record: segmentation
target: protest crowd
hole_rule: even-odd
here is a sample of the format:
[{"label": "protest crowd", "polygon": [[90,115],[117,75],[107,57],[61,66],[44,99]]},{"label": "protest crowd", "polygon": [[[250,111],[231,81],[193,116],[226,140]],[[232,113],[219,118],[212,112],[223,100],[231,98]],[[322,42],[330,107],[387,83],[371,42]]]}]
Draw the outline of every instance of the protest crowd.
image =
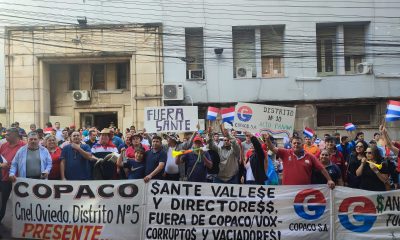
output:
[{"label": "protest crowd", "polygon": [[179,181],[224,183],[231,184],[286,185],[326,184],[333,189],[336,185],[373,191],[386,191],[399,189],[399,176],[398,167],[400,142],[391,140],[385,126],[381,125],[374,135],[373,139],[365,139],[362,132],[355,133],[354,125],[348,128],[348,135],[332,134],[325,134],[322,139],[317,138],[312,129],[305,128],[303,138],[296,132],[285,142],[278,143],[274,137],[266,133],[254,134],[247,132],[240,134],[233,129],[227,130],[223,123],[216,122],[220,131],[213,131],[211,127],[206,130],[185,133],[182,138],[175,134],[148,134],[145,129],[139,131],[133,126],[122,131],[114,126],[100,130],[93,127],[77,129],[74,125],[61,129],[59,122],[49,123],[41,129],[32,124],[29,131],[22,129],[17,121],[7,128],[1,125],[0,165],[1,169],[1,200],[0,223],[6,213],[6,204],[12,189],[12,182],[16,181],[16,177],[49,180],[99,180],[144,179],[145,183],[153,179]]}]

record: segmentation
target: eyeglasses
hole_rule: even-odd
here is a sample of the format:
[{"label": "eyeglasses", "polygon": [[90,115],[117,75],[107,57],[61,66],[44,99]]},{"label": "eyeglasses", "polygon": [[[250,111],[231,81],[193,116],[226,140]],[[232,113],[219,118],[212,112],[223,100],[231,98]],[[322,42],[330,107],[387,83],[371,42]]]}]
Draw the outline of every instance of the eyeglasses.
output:
[{"label": "eyeglasses", "polygon": [[224,139],[223,141],[227,142],[231,140],[228,139]]},{"label": "eyeglasses", "polygon": [[356,148],[363,148],[363,146],[361,145],[357,145]]},{"label": "eyeglasses", "polygon": [[372,154],[372,152],[365,151],[367,152],[364,153],[368,154]]},{"label": "eyeglasses", "polygon": [[329,154],[321,154],[321,156],[329,156]]}]

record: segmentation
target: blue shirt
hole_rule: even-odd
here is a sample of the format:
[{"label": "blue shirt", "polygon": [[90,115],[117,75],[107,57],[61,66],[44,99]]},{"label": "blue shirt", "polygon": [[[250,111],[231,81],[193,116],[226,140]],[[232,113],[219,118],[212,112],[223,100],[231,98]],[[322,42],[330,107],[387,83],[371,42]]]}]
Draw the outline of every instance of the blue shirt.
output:
[{"label": "blue shirt", "polygon": [[[10,172],[9,176],[15,176],[18,171],[18,177],[26,178],[26,162],[28,147],[29,146],[25,145],[18,150],[11,164]],[[41,163],[41,172],[44,173],[50,173],[50,172],[52,165],[52,160],[50,155],[47,149],[39,145],[39,152]]]},{"label": "blue shirt", "polygon": [[[153,172],[158,166],[160,162],[166,163],[167,159],[167,153],[164,151],[162,149],[156,152],[152,149],[151,149],[147,151],[145,155],[145,176],[146,176]],[[163,172],[164,171],[160,171],[156,176],[153,176],[153,179],[161,179]]]},{"label": "blue shirt", "polygon": [[200,157],[200,160],[198,155],[194,153],[191,153],[183,155],[182,159],[185,163],[185,169],[187,180],[193,182],[206,182],[207,180],[206,175],[207,177],[207,169],[204,162],[203,158],[205,157],[209,160],[211,160],[211,158],[208,152],[204,152],[204,156]]},{"label": "blue shirt", "polygon": [[[62,150],[61,157],[59,158],[65,161],[65,178],[68,180],[89,180],[92,178],[92,174],[90,169],[89,160],[85,159],[80,153],[72,148],[71,144],[67,144]],[[91,150],[89,146],[85,144],[81,144],[80,147],[86,152],[91,153]]]},{"label": "blue shirt", "polygon": [[126,163],[124,163],[124,168],[126,168],[129,170],[128,173],[128,179],[143,179],[145,176],[145,161],[139,162],[133,159],[128,159]]},{"label": "blue shirt", "polygon": [[118,148],[119,146],[124,144],[124,141],[119,137],[115,135],[114,136],[112,140],[112,143]]}]

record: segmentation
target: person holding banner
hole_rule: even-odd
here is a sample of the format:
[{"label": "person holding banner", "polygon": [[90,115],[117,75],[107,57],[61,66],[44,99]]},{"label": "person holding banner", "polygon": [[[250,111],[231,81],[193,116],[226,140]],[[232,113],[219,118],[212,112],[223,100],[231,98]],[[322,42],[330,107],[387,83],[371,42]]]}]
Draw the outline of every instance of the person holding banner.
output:
[{"label": "person holding banner", "polygon": [[367,148],[365,152],[367,157],[361,160],[361,164],[356,171],[356,175],[360,177],[360,189],[372,191],[386,191],[388,187],[384,186],[389,182],[388,171],[388,166],[383,160],[377,147],[373,146]]},{"label": "person holding banner", "polygon": [[59,180],[61,179],[60,168],[60,163],[61,149],[56,145],[57,141],[55,136],[51,135],[47,135],[45,138],[45,144],[50,154],[52,161],[52,168],[48,177],[49,180]]},{"label": "person holding banner", "polygon": [[92,180],[92,173],[90,168],[89,161],[93,159],[90,147],[86,144],[81,144],[81,135],[79,131],[74,131],[71,135],[71,143],[67,145],[62,149],[60,166],[61,180]]},{"label": "person holding banner", "polygon": [[0,223],[5,215],[7,202],[11,193],[12,187],[12,183],[9,179],[9,171],[11,163],[18,150],[26,144],[20,140],[19,131],[15,128],[11,128],[6,130],[5,137],[7,142],[0,146],[0,172],[2,176],[0,180],[1,203],[0,210]]},{"label": "person holding banner", "polygon": [[221,147],[217,146],[212,137],[213,134],[210,126],[208,130],[209,138],[208,145],[209,143],[209,149],[218,152],[220,158],[219,171],[218,175],[214,179],[214,183],[224,183],[239,184],[239,178],[238,174],[239,168],[239,162],[238,157],[241,151],[239,146],[235,137],[231,136],[228,132],[224,127],[223,123],[219,125],[224,136],[223,140],[225,144]]},{"label": "person holding banner", "polygon": [[322,175],[326,178],[328,187],[332,189],[335,187],[335,183],[332,180],[329,174],[324,167],[314,156],[310,154],[305,152],[303,148],[303,140],[299,137],[293,137],[291,143],[293,149],[287,149],[274,147],[272,143],[269,138],[269,134],[266,134],[266,143],[268,148],[272,151],[277,154],[277,158],[281,158],[283,165],[283,174],[282,185],[306,185],[311,184],[311,178],[313,169],[321,171]]},{"label": "person holding banner", "polygon": [[162,138],[157,135],[152,138],[152,149],[146,151],[145,158],[145,175],[144,180],[147,184],[151,179],[162,179],[162,174],[164,170],[165,164],[167,160],[167,155],[165,151],[163,151],[162,144]]},{"label": "person holding banner", "polygon": [[47,179],[49,173],[52,167],[52,162],[51,157],[47,149],[39,144],[39,137],[37,132],[33,131],[28,134],[28,144],[20,148],[16,154],[11,164],[10,172],[9,173],[9,177],[12,182],[16,182],[16,175],[22,178]]},{"label": "person holding banner", "polygon": [[[345,185],[344,184],[342,178],[342,173],[340,168],[330,160],[331,156],[329,151],[327,149],[323,149],[319,155],[319,159],[322,164],[325,168],[336,185],[341,186]],[[312,179],[312,183],[315,184],[326,184],[327,182],[325,178],[321,173],[320,171],[313,171]]]}]

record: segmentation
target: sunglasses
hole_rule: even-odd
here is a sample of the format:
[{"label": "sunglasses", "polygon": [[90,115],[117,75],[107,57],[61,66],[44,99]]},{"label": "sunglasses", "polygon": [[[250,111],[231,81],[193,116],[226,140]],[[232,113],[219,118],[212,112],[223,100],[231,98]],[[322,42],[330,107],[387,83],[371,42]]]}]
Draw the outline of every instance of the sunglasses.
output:
[{"label": "sunglasses", "polygon": [[372,154],[372,152],[367,152],[367,151],[364,153],[368,154]]},{"label": "sunglasses", "polygon": [[329,154],[321,154],[321,156],[329,156]]},{"label": "sunglasses", "polygon": [[223,141],[227,142],[231,140],[228,139],[224,139]]},{"label": "sunglasses", "polygon": [[356,146],[356,148],[363,148],[363,146],[359,145],[360,146]]}]

